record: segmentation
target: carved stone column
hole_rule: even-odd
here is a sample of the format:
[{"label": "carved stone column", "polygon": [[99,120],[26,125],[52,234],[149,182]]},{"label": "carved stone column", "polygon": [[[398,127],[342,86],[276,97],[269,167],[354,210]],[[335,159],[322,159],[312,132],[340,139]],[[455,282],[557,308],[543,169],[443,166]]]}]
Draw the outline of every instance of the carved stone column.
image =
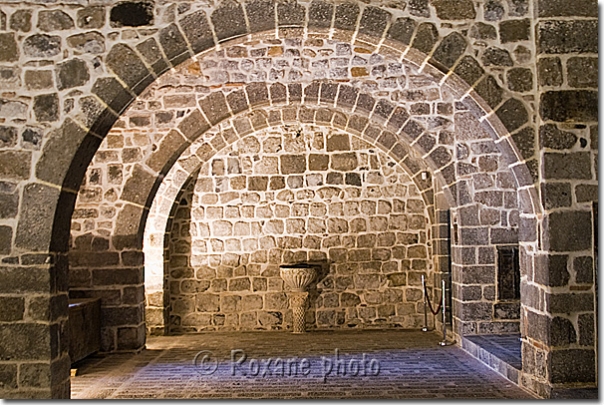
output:
[{"label": "carved stone column", "polygon": [[307,301],[309,293],[305,291],[309,284],[314,280],[316,273],[315,269],[311,265],[305,264],[298,264],[296,265],[285,265],[281,266],[281,277],[292,291],[288,292],[289,302],[293,312],[293,333],[305,333],[305,314]]},{"label": "carved stone column", "polygon": [[292,308],[293,316],[293,333],[305,333],[305,315],[307,300],[309,293],[307,292],[289,292],[288,294],[290,306]]}]

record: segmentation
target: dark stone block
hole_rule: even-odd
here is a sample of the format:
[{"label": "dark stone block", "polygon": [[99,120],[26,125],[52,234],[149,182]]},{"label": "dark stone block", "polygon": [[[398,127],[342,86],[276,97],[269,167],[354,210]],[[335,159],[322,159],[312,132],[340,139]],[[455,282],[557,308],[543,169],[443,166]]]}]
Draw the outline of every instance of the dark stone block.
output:
[{"label": "dark stone block", "polygon": [[545,315],[535,313],[531,311],[527,311],[526,322],[527,327],[528,331],[527,335],[533,339],[540,341],[546,344],[549,344],[550,338],[550,334],[551,318]]},{"label": "dark stone block", "polygon": [[270,1],[254,0],[256,1],[250,1],[245,4],[247,17],[250,25],[250,32],[256,32],[269,31],[275,29],[275,18],[274,3]]},{"label": "dark stone block", "polygon": [[571,187],[569,183],[542,183],[541,186],[542,196],[544,203],[544,207],[548,209],[564,207],[570,207],[572,204],[572,191]]},{"label": "dark stone block", "polygon": [[577,88],[598,88],[598,58],[586,58],[574,57],[567,60],[567,79],[570,86]]},{"label": "dark stone block", "polygon": [[195,110],[182,120],[178,127],[179,130],[184,134],[186,138],[192,141],[196,139],[209,129],[210,125],[207,123],[199,110]]},{"label": "dark stone block", "polygon": [[288,84],[288,91],[289,101],[292,102],[300,102],[302,98],[302,88],[301,84],[297,83],[291,83],[293,84]]},{"label": "dark stone block", "polygon": [[51,383],[50,368],[48,364],[42,363],[23,363],[19,365],[19,385],[22,387],[41,388],[45,388],[49,387]]},{"label": "dark stone block", "polygon": [[560,252],[571,252],[591,249],[592,236],[592,226],[591,213],[584,211],[565,211],[551,213],[546,219],[545,228],[549,230],[547,244],[549,250]]},{"label": "dark stone block", "polygon": [[231,0],[221,2],[217,9],[213,11],[211,18],[218,41],[222,41],[226,39],[238,37],[247,33],[248,31],[242,7],[239,3]]},{"label": "dark stone block", "polygon": [[32,27],[31,23],[32,11],[30,10],[17,10],[11,15],[10,20],[10,29],[14,31],[29,32]]},{"label": "dark stone block", "polygon": [[133,307],[106,307],[101,309],[101,317],[104,321],[103,325],[104,327],[128,325],[139,325],[142,321],[142,310],[138,305]]},{"label": "dark stone block", "polygon": [[[390,28],[387,35],[387,38],[394,40],[406,45],[410,43],[412,36],[416,26],[416,22],[410,18],[403,18],[401,17],[391,24]],[[411,0],[414,1],[421,1],[419,0]]]},{"label": "dark stone block", "polygon": [[443,39],[433,54],[433,60],[445,67],[444,72],[447,72],[463,54],[467,46],[465,38],[457,32],[453,32]]},{"label": "dark stone block", "polygon": [[508,6],[508,16],[524,16],[528,14],[529,8],[529,0],[507,0]]},{"label": "dark stone block", "polygon": [[289,174],[304,173],[306,170],[306,160],[304,156],[300,155],[284,155],[280,157],[281,174]]},{"label": "dark stone block", "polygon": [[[40,159],[36,167],[36,177],[42,180],[61,186],[66,179],[69,169],[76,154],[79,149],[81,150],[82,142],[86,137],[93,137],[85,132],[79,125],[68,119],[59,129],[51,132]],[[80,175],[82,177],[92,155],[87,159],[82,155],[77,163],[81,166]],[[100,146],[100,139],[97,138],[96,147]],[[81,178],[75,183],[81,182]],[[75,189],[79,188],[79,185]]]},{"label": "dark stone block", "polygon": [[530,39],[530,19],[523,19],[521,20],[512,20],[502,21],[499,26],[500,26],[499,33],[500,39],[502,43],[516,42]]},{"label": "dark stone block", "polygon": [[86,62],[79,59],[74,59],[57,65],[56,69],[57,87],[60,90],[81,86],[87,83],[90,77]]},{"label": "dark stone block", "polygon": [[518,243],[518,234],[517,229],[510,229],[494,228],[490,229],[491,238],[490,240],[492,244],[514,244]]},{"label": "dark stone block", "polygon": [[355,112],[359,111],[359,110],[368,114],[373,110],[375,103],[375,99],[369,95],[365,94],[366,93],[361,93],[358,97]]},{"label": "dark stone block", "polygon": [[505,12],[505,10],[502,4],[499,0],[488,0],[484,5],[484,16],[485,20],[490,21],[496,21],[501,20]]},{"label": "dark stone block", "polygon": [[150,38],[136,46],[137,49],[141,54],[147,63],[152,66],[154,72],[159,75],[169,69],[169,65],[162,55],[159,44],[157,42],[154,38]]},{"label": "dark stone block", "polygon": [[478,95],[480,95],[483,99],[491,108],[495,108],[496,106],[500,104],[503,98],[503,90],[498,84],[495,78],[489,75],[482,80],[476,85],[474,89]]},{"label": "dark stone block", "polygon": [[538,11],[538,17],[568,17],[572,16],[583,17],[598,17],[598,3],[592,0],[539,0],[536,8]]},{"label": "dark stone block", "polygon": [[504,49],[490,47],[485,50],[482,56],[482,61],[484,66],[506,66],[508,67],[513,66],[513,62],[508,51]]},{"label": "dark stone block", "polygon": [[[14,191],[9,193],[5,193],[0,190],[0,218],[15,218],[18,212],[19,202],[19,195],[18,191]],[[5,239],[0,237],[2,248],[0,248],[0,251],[5,251],[7,243],[10,251],[10,246],[11,238]],[[0,232],[3,236],[7,236],[6,231],[8,230],[4,229],[4,233]]]},{"label": "dark stone block", "polygon": [[423,133],[424,129],[418,122],[413,120],[409,120],[405,126],[404,126],[402,131],[406,134],[412,139],[416,139]]},{"label": "dark stone block", "polygon": [[66,13],[60,10],[41,10],[38,15],[38,22],[37,27],[42,31],[48,32],[53,31],[67,30],[72,29],[75,27],[74,23],[71,17]]},{"label": "dark stone block", "polygon": [[554,317],[551,321],[550,338],[550,344],[553,346],[568,346],[576,342],[577,336],[575,329],[571,321],[565,318],[558,317]]},{"label": "dark stone block", "polygon": [[154,5],[152,2],[140,1],[124,1],[113,6],[110,12],[110,23],[111,27],[135,27],[151,25],[153,24]]},{"label": "dark stone block", "polygon": [[590,292],[586,293],[546,293],[547,310],[554,314],[560,314],[564,313],[569,314],[579,312],[593,311],[594,307],[594,300],[593,293]]},{"label": "dark stone block", "polygon": [[187,60],[190,56],[187,44],[183,36],[176,25],[177,24],[171,24],[159,31],[159,41],[164,52],[171,64],[175,66]]},{"label": "dark stone block", "polygon": [[388,132],[383,132],[378,139],[377,142],[383,146],[388,150],[390,150],[397,140],[395,136],[392,134]]},{"label": "dark stone block", "polygon": [[154,80],[142,61],[138,57],[128,46],[118,43],[110,50],[106,58],[106,63],[134,92],[138,94],[149,84]]},{"label": "dark stone block", "polygon": [[25,304],[24,297],[0,297],[0,322],[10,322],[19,321],[23,319]]},{"label": "dark stone block", "polygon": [[575,53],[598,53],[598,20],[578,20],[576,21],[540,21],[537,25],[538,53],[554,54]]},{"label": "dark stone block", "polygon": [[493,305],[494,312],[494,318],[499,319],[520,319],[520,302],[500,302]]},{"label": "dark stone block", "polygon": [[509,89],[513,91],[520,92],[530,92],[533,88],[533,77],[532,73],[530,69],[520,68],[513,68],[508,71],[506,76]]},{"label": "dark stone block", "polygon": [[89,6],[78,10],[77,15],[77,27],[84,29],[97,29],[103,27],[105,24],[105,8],[101,6]]},{"label": "dark stone block", "polygon": [[44,324],[24,323],[3,324],[3,332],[0,336],[0,361],[39,360],[47,360],[50,356],[50,339],[49,326]]},{"label": "dark stone block", "polygon": [[31,165],[31,152],[23,151],[18,151],[6,150],[4,151],[0,151],[0,176],[5,179],[9,179],[24,180],[29,178]]},{"label": "dark stone block", "polygon": [[409,13],[412,15],[418,17],[430,17],[429,0],[408,0]]},{"label": "dark stone block", "polygon": [[305,102],[307,102],[318,103],[320,87],[320,83],[313,82],[304,89],[304,96]]},{"label": "dark stone block", "polygon": [[535,136],[534,131],[532,127],[527,127],[516,133],[512,135],[514,143],[520,152],[522,159],[528,160],[534,156],[535,152]]},{"label": "dark stone block", "polygon": [[598,202],[598,185],[577,185],[575,188],[576,199],[578,203],[591,202],[593,201]]},{"label": "dark stone block", "polygon": [[149,196],[150,191],[153,187],[155,182],[155,175],[143,169],[140,165],[136,164],[132,170],[132,174],[131,176],[124,186],[120,199],[125,201],[129,201],[141,205],[145,205]]},{"label": "dark stone block", "polygon": [[460,243],[463,245],[472,246],[481,245],[485,245],[489,243],[488,234],[488,229],[480,228],[462,228],[460,231]]},{"label": "dark stone block", "polygon": [[579,257],[576,257],[573,262],[573,267],[575,271],[575,282],[580,283],[588,284],[593,283],[594,279],[594,272],[593,259],[588,256],[583,256]]},{"label": "dark stone block", "polygon": [[367,6],[364,10],[359,25],[359,32],[364,34],[381,38],[391,17],[390,13],[380,8],[371,6]]},{"label": "dark stone block", "polygon": [[562,383],[585,382],[595,382],[595,370],[596,364],[594,351],[592,349],[588,350],[574,349],[569,349],[565,350],[554,350],[549,353],[548,372],[552,384]]},{"label": "dark stone block", "polygon": [[117,328],[117,342],[116,342],[118,350],[137,350],[143,347],[145,343],[145,326],[139,326],[137,327],[125,327]]},{"label": "dark stone block", "polygon": [[473,2],[470,0],[432,0],[432,5],[436,8],[437,17],[442,20],[453,20],[476,19],[476,13]]},{"label": "dark stone block", "polygon": [[460,63],[455,67],[454,73],[464,80],[467,84],[471,86],[475,83],[482,77],[484,73],[484,69],[480,65],[473,57],[469,56],[464,56]]},{"label": "dark stone block", "polygon": [[592,179],[590,157],[588,152],[576,152],[572,153],[544,153],[543,174],[545,179],[565,179],[569,180],[576,179]]},{"label": "dark stone block", "polygon": [[471,28],[469,34],[469,38],[482,39],[497,39],[497,31],[495,27],[489,24],[487,24],[480,22],[476,22]]},{"label": "dark stone block", "polygon": [[[92,279],[93,285],[126,285],[141,284],[143,281],[143,273],[141,268],[130,268],[108,269],[92,270]],[[115,252],[109,252],[106,254],[98,254],[92,253],[91,255],[97,257],[87,263],[91,266],[106,265],[115,264]]]},{"label": "dark stone block", "polygon": [[[244,91],[242,90],[232,92],[227,95],[227,101],[232,112],[236,114],[249,108],[248,102]],[[280,85],[281,84],[276,84],[272,86]]]},{"label": "dark stone block", "polygon": [[558,86],[562,85],[563,81],[562,65],[560,59],[556,57],[552,57],[548,58],[542,58],[538,60],[537,65],[539,85],[544,86]]},{"label": "dark stone block", "polygon": [[311,4],[309,8],[309,19],[308,26],[311,28],[330,28],[333,19],[334,13],[334,5],[326,2],[322,0],[314,0]]},{"label": "dark stone block", "polygon": [[338,95],[337,101],[337,105],[345,108],[350,109],[355,106],[358,94],[358,90],[351,86],[345,85],[341,85]]},{"label": "dark stone block", "polygon": [[266,105],[270,103],[269,95],[267,87],[265,83],[251,83],[246,86],[246,94],[247,92],[249,102],[252,107]]},{"label": "dark stone block", "polygon": [[364,117],[356,115],[352,115],[348,123],[348,127],[347,128],[354,133],[360,134],[364,131],[367,126],[368,122],[368,119]]},{"label": "dark stone block", "polygon": [[395,107],[393,104],[385,100],[381,99],[378,102],[375,107],[374,112],[372,116],[372,120],[377,121],[381,121],[383,124],[389,118],[393,111]]},{"label": "dark stone block", "polygon": [[595,327],[594,322],[594,314],[581,314],[578,316],[579,338],[579,344],[583,346],[593,346],[595,341],[594,338]]},{"label": "dark stone block", "polygon": [[15,294],[27,292],[41,293],[45,293],[49,292],[51,287],[50,272],[48,268],[35,268],[29,267],[25,272],[22,268],[14,267],[0,267],[0,275],[2,278],[3,282],[0,286],[0,293],[4,293]]},{"label": "dark stone block", "polygon": [[468,321],[472,320],[474,321],[487,320],[487,321],[492,319],[492,315],[493,309],[492,304],[487,302],[466,302],[453,308],[456,313],[457,311],[457,315],[461,320]]},{"label": "dark stone block", "polygon": [[408,112],[402,107],[396,107],[389,120],[387,126],[394,130],[397,133],[401,127],[406,123],[410,116]]},{"label": "dark stone block", "polygon": [[320,98],[321,102],[331,104],[333,104],[334,101],[338,91],[338,85],[334,83],[322,83],[321,85],[320,94]]},{"label": "dark stone block", "polygon": [[559,122],[575,122],[598,121],[598,91],[591,91],[580,90],[578,91],[547,91],[541,95],[540,110],[540,114],[543,120],[549,120]]},{"label": "dark stone block", "polygon": [[53,122],[59,120],[59,99],[57,93],[49,94],[34,96],[34,103],[33,108],[37,121],[42,122]]},{"label": "dark stone block", "polygon": [[[273,104],[280,103],[285,103],[287,98],[287,90],[286,86],[280,83],[275,83],[270,86],[270,97]],[[232,111],[234,109],[231,107]],[[227,100],[228,102],[228,95]]]},{"label": "dark stone block", "polygon": [[298,26],[296,27],[304,26],[306,10],[303,6],[299,4],[294,0],[285,0],[277,3],[277,19],[279,27],[286,26]]},{"label": "dark stone block", "polygon": [[547,148],[559,150],[571,149],[576,143],[578,139],[576,135],[570,132],[561,131],[553,124],[547,124],[540,127],[539,131],[540,139],[540,144],[542,148]]},{"label": "dark stone block", "polygon": [[28,185],[24,188],[21,215],[15,240],[15,246],[25,249],[29,249],[32,251],[47,251],[49,248],[55,213],[55,209],[60,191],[42,184],[33,183]]},{"label": "dark stone block", "polygon": [[346,173],[345,178],[345,184],[349,185],[358,186],[362,186],[362,181],[360,175],[357,173]]},{"label": "dark stone block", "polygon": [[439,37],[438,30],[433,24],[425,22],[427,23],[422,23],[418,26],[413,42],[411,46],[424,53],[428,55],[437,42]]},{"label": "dark stone block", "polygon": [[334,28],[349,31],[353,31],[355,30],[360,10],[359,6],[355,3],[349,2],[344,2],[336,6],[336,11],[334,21]]},{"label": "dark stone block", "polygon": [[101,54],[105,52],[105,38],[98,32],[93,31],[87,33],[72,35],[67,38],[67,43],[69,47],[74,49],[81,53]]},{"label": "dark stone block", "polygon": [[[227,106],[224,94],[221,92],[216,92],[211,94],[199,102],[200,107],[201,107],[205,115],[208,119],[212,125],[214,125],[230,116],[230,113]],[[249,90],[248,95],[249,97]]]},{"label": "dark stone block", "polygon": [[[26,38],[23,45],[23,49],[26,56],[37,58],[43,58],[55,56],[61,52],[61,37],[57,36],[51,36],[43,34],[37,34]],[[10,39],[13,34],[0,34],[0,59],[9,62],[15,60],[14,57],[18,56],[18,52],[16,48],[14,48]],[[13,52],[11,56],[7,56],[8,52]]]},{"label": "dark stone block", "polygon": [[91,92],[96,95],[108,105],[114,111],[119,114],[131,103],[134,98],[134,96],[130,93],[114,78],[100,78],[95,81]]},{"label": "dark stone block", "polygon": [[212,31],[208,22],[206,14],[200,10],[184,17],[178,21],[178,22],[190,45],[194,53],[199,53],[214,46],[214,40]]},{"label": "dark stone block", "polygon": [[497,115],[508,131],[512,132],[519,128],[523,125],[528,122],[528,113],[526,108],[520,100],[512,98],[506,101],[496,112]]}]

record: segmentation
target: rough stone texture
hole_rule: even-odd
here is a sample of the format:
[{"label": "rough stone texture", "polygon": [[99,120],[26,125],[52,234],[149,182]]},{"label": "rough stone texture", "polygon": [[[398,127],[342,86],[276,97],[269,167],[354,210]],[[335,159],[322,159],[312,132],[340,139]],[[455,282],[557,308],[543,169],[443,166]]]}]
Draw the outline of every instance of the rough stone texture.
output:
[{"label": "rough stone texture", "polygon": [[[387,232],[373,240],[339,240],[357,261],[371,254],[371,262],[386,262],[417,253],[391,247],[434,243],[429,263],[414,259],[408,269],[387,274],[418,273],[433,265],[436,283],[448,270],[447,258],[451,254],[454,279],[462,266],[476,266],[467,276],[483,271],[494,276],[495,243],[520,240],[521,270],[528,281],[523,285],[522,304],[541,313],[548,311],[542,299],[550,269],[567,269],[571,278],[555,279],[559,290],[590,289],[590,247],[584,243],[558,247],[583,249],[556,253],[568,262],[542,268],[535,255],[548,255],[536,241],[553,241],[541,219],[574,212],[589,213],[590,202],[597,199],[597,95],[595,65],[597,54],[597,8],[594,3],[561,1],[488,0],[484,2],[411,0],[386,4],[252,1],[227,7],[233,13],[215,13],[225,3],[117,2],[90,5],[3,2],[0,13],[0,152],[20,163],[8,166],[4,160],[0,185],[0,261],[21,276],[2,275],[2,296],[26,297],[25,309],[34,308],[27,291],[53,295],[41,308],[65,295],[67,277],[65,255],[51,256],[52,268],[33,269],[45,261],[48,248],[67,251],[71,220],[73,258],[83,266],[71,268],[72,294],[103,296],[107,323],[102,337],[106,350],[135,349],[144,343],[142,264],[124,253],[141,254],[142,229],[162,220],[147,214],[155,200],[166,218],[178,198],[176,189],[154,194],[160,180],[132,205],[121,200],[124,185],[142,173],[131,169],[137,164],[147,166],[158,179],[167,176],[179,190],[185,177],[242,136],[270,127],[287,127],[292,136],[284,154],[304,157],[304,173],[246,173],[255,162],[224,163],[226,183],[208,185],[205,204],[227,206],[235,193],[250,192],[248,205],[258,204],[254,193],[292,192],[299,199],[324,182],[320,199],[342,199],[334,190],[365,186],[376,192],[387,185],[380,161],[352,160],[344,149],[337,161],[315,162],[321,168],[310,174],[311,158],[293,141],[301,123],[318,123],[363,137],[375,151],[401,160],[392,168],[408,170],[422,197],[433,202],[423,215],[411,213],[406,226],[419,229],[431,218],[431,237],[406,236],[397,241]],[[55,339],[52,353],[38,353],[36,358],[7,365],[8,396],[64,396],[68,394],[68,366]],[[455,333],[488,333],[518,326],[518,321],[485,319],[490,305],[475,306],[478,320],[472,318],[470,287],[480,287],[480,303],[492,303],[496,294],[494,282],[458,287],[454,281],[451,292],[467,291],[452,319]],[[405,309],[389,302],[357,312],[360,319],[378,319],[409,310],[422,291],[402,283],[417,279],[368,277],[359,271],[333,281],[343,290],[357,282],[369,287],[381,281],[405,290]],[[527,348],[523,385],[544,393],[554,375],[539,365],[553,363],[549,346]],[[335,310],[336,297],[331,293],[309,322],[343,325],[347,314]],[[272,308],[256,318],[247,313],[240,322],[281,328],[288,320]],[[275,217],[271,227],[293,233],[303,230],[300,216]],[[375,206],[376,217],[389,216],[394,209],[413,212],[417,207],[404,201]],[[246,25],[255,33],[248,38],[222,44],[218,50],[201,53]],[[374,233],[384,222],[347,223],[348,232]],[[582,341],[579,320],[590,315],[590,308],[579,306],[568,316]],[[212,318],[199,316],[193,324],[230,324],[230,313]],[[448,250],[445,220],[435,217],[451,208],[452,248]],[[276,292],[282,287],[259,278],[249,288]],[[294,249],[315,242],[294,237],[283,242]],[[346,229],[343,221],[325,222],[327,233]],[[248,144],[251,152],[261,157],[265,145]],[[49,325],[48,335],[59,336],[60,323]],[[187,291],[206,289],[203,283],[182,286]],[[216,283],[206,288],[227,289],[229,284]],[[588,338],[579,344],[588,352],[592,347]],[[40,379],[29,378],[41,363]],[[527,18],[537,19],[527,34]],[[144,262],[148,265],[164,259],[162,255]],[[247,190],[251,178],[259,191]],[[164,240],[158,237],[155,248],[162,249]],[[447,66],[455,66],[455,75],[449,75]],[[184,138],[168,134],[179,129]],[[162,318],[161,310],[147,315]],[[386,38],[378,48],[376,36]],[[569,299],[567,305],[584,305]],[[180,64],[195,54],[196,60]]]},{"label": "rough stone texture", "polygon": [[550,54],[571,53],[575,52],[580,53],[598,53],[597,20],[582,20],[580,21],[540,21],[537,27],[538,45],[539,53]]},{"label": "rough stone texture", "polygon": [[[170,232],[170,330],[177,333],[210,330],[291,329],[292,315],[283,294],[285,288],[279,274],[279,264],[312,261],[326,265],[311,290],[307,327],[314,328],[389,325],[418,327],[421,317],[416,306],[417,298],[406,292],[407,288],[417,290],[420,271],[430,279],[431,267],[426,261],[430,247],[425,245],[427,219],[416,221],[426,216],[425,207],[409,177],[399,170],[391,169],[386,156],[371,150],[368,145],[340,131],[327,132],[313,126],[302,126],[299,137],[292,140],[287,131],[275,129],[256,133],[254,137],[244,138],[215,156],[206,164],[184,192]],[[346,186],[341,172],[334,186],[327,187],[333,174],[329,167],[346,170]],[[282,177],[286,179],[278,192],[268,191],[269,180]],[[379,169],[359,168],[357,162],[380,161]],[[396,240],[415,239],[418,244],[402,246]],[[337,318],[327,316],[327,308],[343,314]],[[307,169],[303,153],[308,152],[313,156]],[[353,159],[354,164],[336,163],[345,155],[344,162]],[[216,191],[216,199],[209,199],[208,190]],[[277,316],[284,321],[272,322],[270,316]],[[396,304],[407,301],[396,311]],[[364,315],[373,309],[373,316]],[[299,177],[301,183],[291,181]],[[407,201],[407,210],[401,203]]]}]

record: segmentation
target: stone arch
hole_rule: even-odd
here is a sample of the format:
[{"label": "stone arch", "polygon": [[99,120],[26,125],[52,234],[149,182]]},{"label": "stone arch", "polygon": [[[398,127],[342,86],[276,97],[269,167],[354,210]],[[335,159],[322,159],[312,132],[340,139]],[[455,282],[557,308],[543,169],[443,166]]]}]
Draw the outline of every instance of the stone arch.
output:
[{"label": "stone arch", "polygon": [[[84,117],[78,115],[75,121],[67,118],[52,140],[45,145],[43,156],[35,170],[38,178],[61,188],[56,212],[48,239],[53,252],[66,252],[69,221],[76,197],[73,191],[78,189],[87,166],[104,136],[127,107],[156,77],[192,56],[216,46],[214,36],[222,43],[247,34],[241,31],[232,35],[213,31],[205,18],[205,13],[197,11],[188,14],[179,21],[161,29],[158,34],[159,44],[153,37],[137,45],[135,50],[126,45],[115,45],[107,56],[107,65],[116,75],[98,79],[92,87],[92,95],[86,99],[86,108],[92,112]],[[488,74],[483,78],[484,70],[469,56],[460,55],[455,61],[440,59],[444,52],[437,52],[439,48],[449,47],[459,42],[457,36],[452,36],[445,42],[430,41],[430,34],[424,34],[434,29],[424,24],[413,28],[413,32],[407,39],[410,43],[389,34],[388,27],[403,26],[406,21],[388,21],[388,16],[377,8],[366,6],[361,14],[359,5],[350,7],[357,10],[354,24],[348,24],[343,16],[356,11],[332,6],[330,27],[345,37],[354,38],[373,46],[381,52],[389,52],[415,62],[428,72],[441,79],[443,84],[456,83],[450,86],[466,96],[464,100],[483,123],[489,123],[499,146],[510,159],[518,183],[521,187],[522,201],[526,201],[526,215],[533,215],[540,207],[533,184],[532,174],[522,162],[533,157],[517,148],[508,132],[518,131],[529,120],[524,103],[514,98],[486,97],[499,87]],[[291,16],[283,7],[276,7],[277,28],[272,28],[286,37],[296,30],[303,6],[298,5]],[[266,22],[251,23],[249,17],[244,17],[249,32],[268,31],[271,27],[262,26]],[[141,235],[133,236],[130,229],[124,231],[128,234],[119,244],[142,244]],[[65,169],[55,169],[57,157],[66,162]],[[146,215],[139,207],[133,207],[129,215]],[[32,250],[46,250],[44,246],[32,246]],[[322,8],[316,2],[314,11]],[[56,186],[47,192],[56,193]],[[389,46],[391,40],[400,42]],[[322,21],[320,16],[311,21]],[[476,86],[471,91],[469,82]],[[450,64],[449,70],[442,68]],[[307,29],[314,26],[309,22]]]},{"label": "stone arch", "polygon": [[[205,101],[200,102],[201,107],[180,123],[178,131],[173,131],[161,141],[159,151],[163,150],[164,141],[168,148],[173,148],[171,157],[150,159],[151,171],[139,167],[135,170],[135,176],[129,180],[138,191],[128,193],[124,199],[127,203],[119,215],[117,232],[112,236],[114,245],[133,250],[132,254],[139,250],[142,243],[142,228],[146,220],[147,209],[159,184],[154,178],[160,178],[171,165],[182,147],[209,127],[238,112],[253,108],[254,104],[261,105],[266,103],[278,105],[287,102],[298,102],[303,100],[306,105],[320,105],[327,103],[344,110],[361,111],[365,117],[347,123],[345,127],[352,131],[364,131],[375,137],[385,145],[391,145],[396,136],[401,136],[409,143],[421,148],[421,141],[424,128],[409,117],[404,108],[397,108],[392,102],[375,100],[369,95],[360,95],[358,91],[343,84],[334,84],[327,81],[316,81],[303,88],[296,83],[287,85],[256,83],[248,84],[244,89],[230,93],[228,98],[218,92],[210,94]],[[494,115],[486,114],[489,108],[477,94],[462,80],[455,74],[445,74],[428,63],[424,54],[411,47],[403,52],[394,48],[388,48],[387,52],[398,52],[404,60],[420,68],[461,98],[473,114],[481,117],[484,122],[499,124],[499,119]],[[256,116],[240,121],[244,131],[260,128],[269,117]],[[511,161],[517,161],[517,151],[509,143],[509,139],[496,137],[496,131],[489,131],[490,135],[504,148],[509,145],[506,151]],[[437,164],[433,164],[443,177],[442,185],[455,183],[454,167],[450,165],[446,171]],[[379,135],[380,131],[376,132],[367,125],[368,117],[392,130]],[[302,120],[314,119],[315,111],[307,108],[301,116]],[[401,155],[408,148],[398,144],[392,148]],[[326,113],[324,109],[316,118],[319,121],[331,120],[332,116],[319,116]],[[412,167],[417,168],[417,162],[410,158]],[[145,187],[149,190],[141,193],[141,187]],[[520,171],[520,175],[526,175],[526,171]],[[458,87],[451,88],[451,82]],[[208,149],[215,147],[207,144]],[[517,165],[521,170],[524,165]],[[431,161],[431,155],[426,156]],[[443,158],[443,154],[437,157]]]},{"label": "stone arch", "polygon": [[[164,251],[166,242],[164,238],[181,192],[184,186],[204,163],[208,162],[221,150],[213,150],[200,156],[192,151],[202,149],[204,144],[200,137],[179,155],[178,159],[166,174],[156,193],[157,197],[149,208],[149,214],[143,247],[145,257],[153,258],[153,265],[147,264],[145,268],[145,282],[148,292],[155,295],[148,298],[147,307],[156,313],[163,311],[164,276]],[[432,173],[432,169],[419,157],[413,157],[413,150],[409,147],[382,141],[380,136],[372,136],[359,131],[354,132],[341,121],[335,121],[336,114],[343,113],[325,107],[320,110],[323,118],[309,119],[308,110],[302,105],[285,104],[289,110],[296,110],[297,114],[281,115],[278,119],[266,122],[253,129],[246,130],[237,135],[232,129],[241,124],[240,117],[260,115],[266,117],[272,115],[261,108],[256,108],[249,112],[243,112],[230,119],[231,126],[217,125],[207,131],[219,135],[225,132],[233,134],[222,147],[227,148],[236,142],[265,128],[288,126],[296,123],[313,124],[322,127],[344,130],[388,154],[412,177],[428,209],[430,220],[434,222],[435,202],[434,187],[431,174],[426,180],[422,179],[421,173]],[[148,325],[148,330],[162,330],[162,326],[156,324]],[[369,134],[379,133],[378,129],[372,129]],[[135,185],[141,180],[132,178]],[[404,150],[410,151],[406,154],[400,154]],[[146,225],[141,221],[141,227]],[[326,120],[329,115],[332,119]]]}]

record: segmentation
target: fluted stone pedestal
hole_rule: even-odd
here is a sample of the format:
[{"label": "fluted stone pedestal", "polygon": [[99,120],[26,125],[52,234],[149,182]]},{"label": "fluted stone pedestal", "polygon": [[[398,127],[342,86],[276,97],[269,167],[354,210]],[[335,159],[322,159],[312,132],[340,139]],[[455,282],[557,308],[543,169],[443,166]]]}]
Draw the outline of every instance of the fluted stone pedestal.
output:
[{"label": "fluted stone pedestal", "polygon": [[305,332],[305,312],[309,293],[305,291],[308,286],[316,276],[316,270],[311,266],[307,264],[299,264],[297,265],[285,265],[281,266],[281,277],[292,291],[288,292],[289,301],[293,314],[293,333],[299,334]]}]

